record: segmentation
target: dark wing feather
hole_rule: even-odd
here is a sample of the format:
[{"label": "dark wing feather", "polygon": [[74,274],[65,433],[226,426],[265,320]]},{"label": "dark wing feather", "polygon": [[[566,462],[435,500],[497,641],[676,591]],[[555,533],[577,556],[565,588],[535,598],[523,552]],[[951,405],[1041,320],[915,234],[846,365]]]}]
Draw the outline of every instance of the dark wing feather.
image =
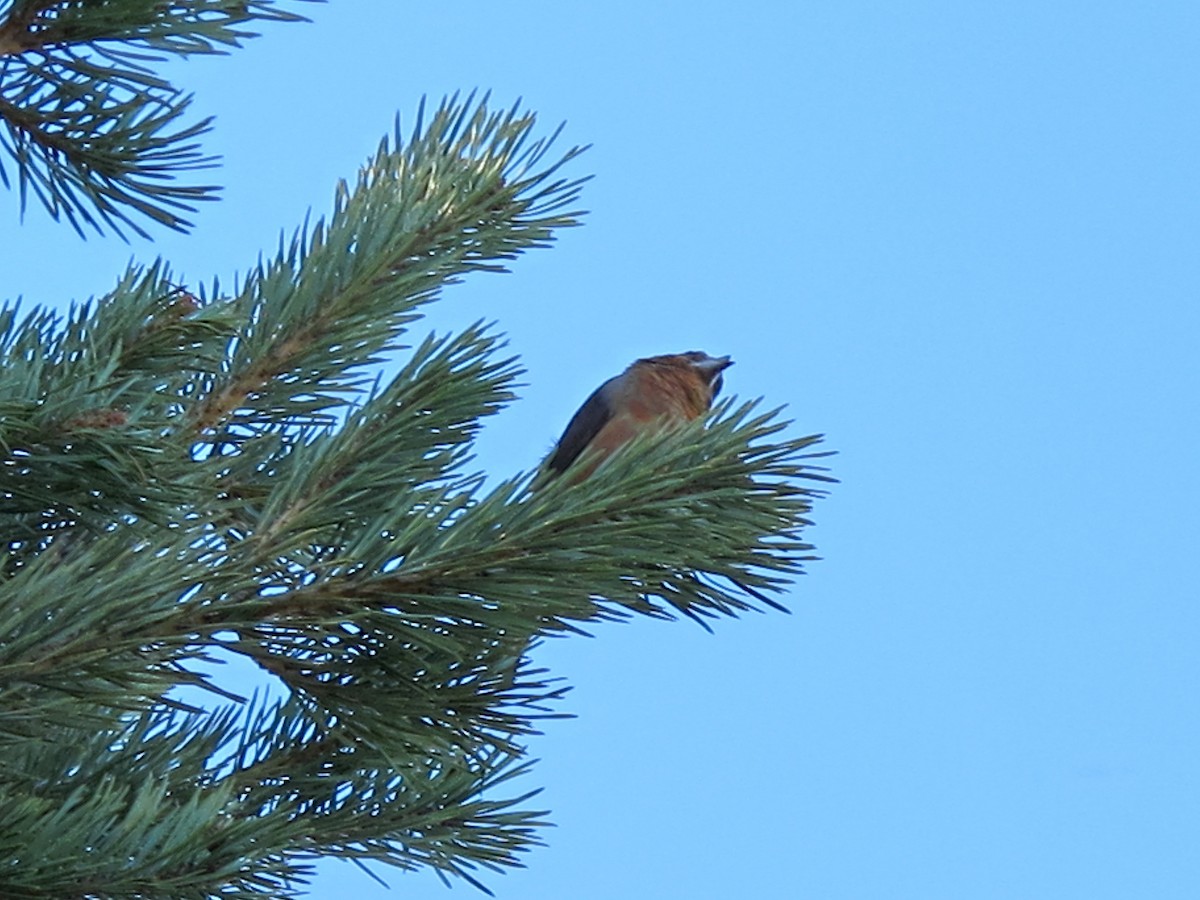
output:
[{"label": "dark wing feather", "polygon": [[612,386],[619,376],[606,382],[592,393],[572,418],[547,463],[548,468],[556,473],[561,474],[574,462],[612,417],[613,411],[609,399],[612,392]]}]

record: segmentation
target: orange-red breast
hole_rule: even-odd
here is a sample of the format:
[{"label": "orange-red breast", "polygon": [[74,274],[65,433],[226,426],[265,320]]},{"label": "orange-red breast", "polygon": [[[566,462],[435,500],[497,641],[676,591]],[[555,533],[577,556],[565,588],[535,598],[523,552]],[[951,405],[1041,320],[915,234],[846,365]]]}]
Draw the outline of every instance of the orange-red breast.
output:
[{"label": "orange-red breast", "polygon": [[572,418],[545,466],[552,472],[560,475],[587,452],[587,460],[572,476],[573,483],[586,479],[606,457],[646,428],[658,427],[665,423],[691,420],[706,414],[722,385],[722,372],[733,363],[729,356],[712,358],[699,350],[684,353],[658,356],[637,360],[621,374],[605,382],[588,398]]}]

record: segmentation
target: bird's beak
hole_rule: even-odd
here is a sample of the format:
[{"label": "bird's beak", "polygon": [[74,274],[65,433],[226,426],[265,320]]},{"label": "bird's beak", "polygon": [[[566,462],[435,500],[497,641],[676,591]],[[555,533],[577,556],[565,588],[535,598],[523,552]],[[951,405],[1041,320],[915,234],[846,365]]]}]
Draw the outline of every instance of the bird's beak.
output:
[{"label": "bird's beak", "polygon": [[708,358],[699,362],[694,363],[695,368],[706,375],[710,379],[730,366],[733,365],[733,361],[729,355],[717,358]]}]

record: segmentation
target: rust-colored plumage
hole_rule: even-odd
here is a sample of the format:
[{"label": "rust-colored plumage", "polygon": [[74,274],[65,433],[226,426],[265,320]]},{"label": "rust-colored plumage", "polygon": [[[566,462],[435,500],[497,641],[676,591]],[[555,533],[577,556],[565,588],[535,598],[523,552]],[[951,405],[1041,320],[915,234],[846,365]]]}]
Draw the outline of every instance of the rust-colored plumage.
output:
[{"label": "rust-colored plumage", "polygon": [[722,385],[722,372],[733,363],[728,356],[715,358],[697,350],[685,353],[658,356],[637,360],[622,373],[606,382],[591,395],[571,420],[546,464],[550,471],[561,475],[586,452],[588,459],[571,473],[572,483],[586,479],[607,456],[645,429],[673,421],[687,421],[705,415]]}]

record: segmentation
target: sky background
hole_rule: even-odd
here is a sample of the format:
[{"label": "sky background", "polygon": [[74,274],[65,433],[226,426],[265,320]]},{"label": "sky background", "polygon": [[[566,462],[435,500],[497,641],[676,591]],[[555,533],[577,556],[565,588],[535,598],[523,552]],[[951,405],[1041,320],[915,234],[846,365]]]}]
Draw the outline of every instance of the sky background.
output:
[{"label": "sky background", "polygon": [[[1200,605],[1197,588],[1200,293],[1200,5],[1091,3],[546,2],[425,4],[362,0],[304,7],[314,24],[274,27],[236,55],[173,66],[170,73],[218,123],[207,147],[223,155],[224,200],[202,207],[193,236],[82,240],[32,207],[20,228],[13,195],[0,210],[5,297],[52,304],[106,293],[129,260],[169,259],[180,281],[231,281],[313,212],[328,212],[336,179],[351,178],[399,113],[409,123],[421,96],[488,88],[501,107],[522,96],[548,132],[565,119],[564,142],[594,145],[569,171],[597,176],[584,190],[587,225],[515,263],[513,275],[472,277],[430,308],[430,326],[442,330],[493,317],[529,370],[521,399],[487,424],[478,462],[497,478],[536,464],[589,391],[639,356],[696,349],[735,357],[725,390],[788,406],[792,434],[825,433],[840,483],[814,513],[821,560],[786,599],[792,611],[719,622],[714,636],[687,622],[637,621],[550,643],[539,658],[576,687],[562,707],[579,718],[555,722],[530,747],[555,827],[524,870],[485,878],[500,900],[753,897],[840,900],[971,898],[1189,898],[1200,896]],[[314,899],[476,896],[470,886],[381,869],[390,893],[349,864],[329,862],[311,886]]]}]

